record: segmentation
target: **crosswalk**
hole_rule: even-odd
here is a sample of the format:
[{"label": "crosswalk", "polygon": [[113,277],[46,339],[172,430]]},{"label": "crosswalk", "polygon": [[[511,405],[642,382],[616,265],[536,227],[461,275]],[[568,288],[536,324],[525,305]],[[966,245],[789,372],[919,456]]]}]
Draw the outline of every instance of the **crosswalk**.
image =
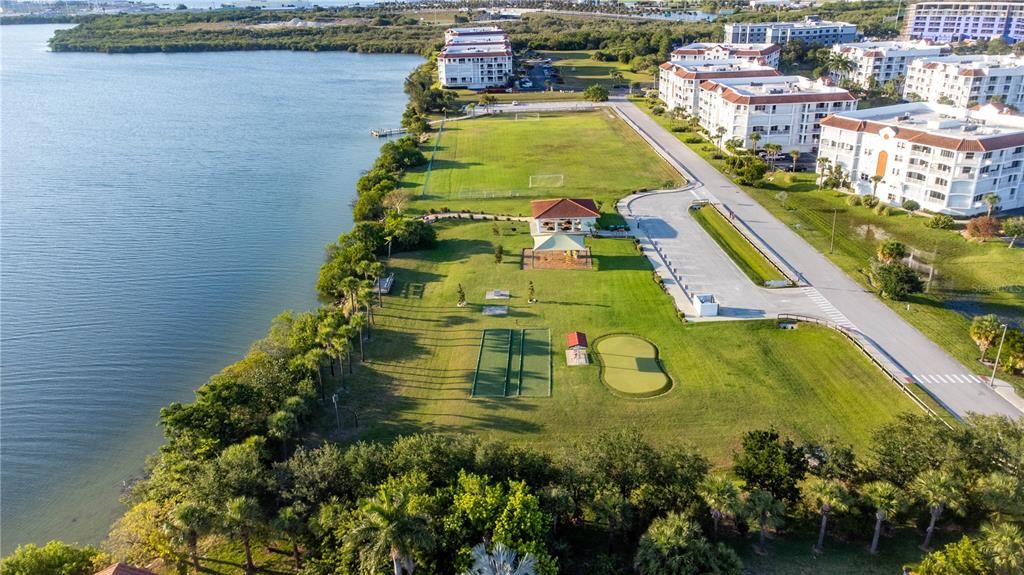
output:
[{"label": "crosswalk", "polygon": [[951,374],[913,374],[914,379],[919,383],[932,384],[936,384],[940,383],[947,384],[965,384],[988,383],[988,379],[974,374],[957,373]]},{"label": "crosswalk", "polygon": [[836,308],[814,287],[803,287],[802,290],[808,297],[821,311],[828,320],[845,328],[850,329],[856,329],[856,327],[845,315]]}]

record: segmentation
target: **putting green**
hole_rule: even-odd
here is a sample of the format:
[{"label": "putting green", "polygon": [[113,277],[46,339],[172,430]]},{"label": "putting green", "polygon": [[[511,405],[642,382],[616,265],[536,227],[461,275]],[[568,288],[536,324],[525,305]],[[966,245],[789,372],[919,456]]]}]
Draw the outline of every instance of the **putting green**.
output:
[{"label": "putting green", "polygon": [[599,339],[594,345],[600,359],[602,378],[606,385],[616,392],[633,397],[650,397],[667,392],[672,386],[671,380],[662,368],[659,360],[657,347],[648,341],[639,337],[630,335],[610,335]]}]

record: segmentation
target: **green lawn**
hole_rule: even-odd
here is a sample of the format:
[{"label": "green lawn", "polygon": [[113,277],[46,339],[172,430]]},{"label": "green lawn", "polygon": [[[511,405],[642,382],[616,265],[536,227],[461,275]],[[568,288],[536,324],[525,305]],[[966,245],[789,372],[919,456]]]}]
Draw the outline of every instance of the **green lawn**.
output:
[{"label": "green lawn", "polygon": [[[829,190],[819,190],[813,173],[778,173],[769,176],[770,180],[757,187],[743,186],[750,195],[861,284],[868,285],[865,273],[869,259],[884,239],[896,239],[915,252],[918,259],[935,266],[936,274],[926,293],[911,296],[909,310],[906,303],[882,300],[918,329],[979,375],[989,375],[991,370],[978,362],[978,349],[969,336],[970,317],[992,312],[1008,319],[1024,317],[1024,250],[1009,250],[1003,242],[973,242],[965,240],[957,230],[933,230],[924,226],[925,217],[912,217],[898,209],[895,215],[881,216],[862,206],[847,206],[847,195]],[[687,144],[718,169],[724,169],[724,162],[714,159],[705,144]],[[1013,382],[1024,393],[1024,378],[1002,374],[1003,378]],[[663,116],[651,116],[662,125],[668,127],[681,124]],[[829,254],[833,212],[837,222],[833,251]],[[776,197],[780,191],[787,191],[785,205]],[[693,134],[677,131],[676,135],[681,140]],[[639,106],[649,112],[651,106],[637,100]]]},{"label": "green lawn", "polygon": [[769,261],[728,221],[712,205],[706,205],[690,212],[694,218],[748,277],[758,286],[763,286],[770,281],[784,281],[788,279]]},{"label": "green lawn", "polygon": [[[569,52],[555,51],[539,52],[542,58],[552,58],[552,65],[565,81],[565,85],[555,85],[556,90],[560,88],[582,90],[593,84],[599,84],[611,89],[613,85],[628,85],[634,81],[649,84],[653,83],[655,79],[652,75],[644,73],[637,73],[630,71],[629,66],[618,61],[608,62],[592,60],[593,51],[573,51]],[[617,70],[624,75],[621,80],[613,79],[610,75],[613,70]]]},{"label": "green lawn", "polygon": [[596,359],[599,361],[604,382],[615,391],[631,396],[640,397],[652,397],[668,391],[671,385],[671,381],[661,368],[656,347],[645,339],[632,335],[617,334],[603,337],[595,342]]},{"label": "green lawn", "polygon": [[[354,436],[384,440],[399,434],[426,431],[463,432],[555,449],[604,429],[638,425],[658,444],[693,444],[720,466],[727,466],[743,432],[772,425],[801,439],[836,437],[865,452],[872,431],[898,413],[917,409],[862,355],[836,332],[809,326],[780,331],[772,321],[689,324],[681,322],[668,296],[651,280],[651,268],[629,240],[588,239],[594,255],[594,270],[520,270],[520,252],[531,243],[523,224],[501,221],[501,235],[495,237],[491,223],[448,222],[437,224],[441,241],[435,250],[393,257],[388,266],[397,274],[393,293],[375,313],[377,324],[367,345],[368,359],[349,380],[345,400],[358,414],[360,428],[348,432]],[[532,329],[551,329],[552,397],[470,397],[483,329]],[[601,383],[598,365],[567,367],[564,356],[566,332],[584,331],[592,341],[611,333],[641,333],[659,348],[661,361],[675,384],[670,392],[654,399],[633,400],[616,397]],[[484,292],[498,288],[512,291],[508,317],[483,316]],[[507,255],[501,264],[495,264],[491,244],[501,241]],[[464,287],[469,306],[456,308],[457,285]],[[528,281],[534,281],[538,303],[527,304]]]},{"label": "green lawn", "polygon": [[[582,90],[568,91],[558,91],[565,88],[557,88],[552,91],[501,93],[491,94],[498,103],[525,102],[573,101],[583,101],[583,96]],[[475,91],[460,89],[455,91],[458,97],[458,101],[464,104],[480,104],[481,95]]]},{"label": "green lawn", "polygon": [[[630,128],[611,112],[600,110],[589,112],[540,114],[538,120],[524,114],[517,121],[515,113],[448,123],[434,141],[424,146],[427,154],[437,145],[431,164],[407,173],[401,184],[415,195],[410,209],[415,213],[435,209],[467,210],[516,215],[529,215],[529,198],[567,197],[593,198],[603,205],[603,211],[612,213],[616,200],[634,190],[681,186],[681,178]],[[529,186],[534,175],[534,188]],[[535,176],[556,176],[541,179]]]}]

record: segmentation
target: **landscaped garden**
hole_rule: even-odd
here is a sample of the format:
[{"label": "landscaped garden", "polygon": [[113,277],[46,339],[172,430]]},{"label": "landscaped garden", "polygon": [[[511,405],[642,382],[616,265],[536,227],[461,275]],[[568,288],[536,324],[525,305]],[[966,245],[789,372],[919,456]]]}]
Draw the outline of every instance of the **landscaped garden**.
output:
[{"label": "landscaped garden", "polygon": [[[968,241],[956,230],[931,229],[925,226],[926,216],[915,216],[894,208],[883,216],[864,206],[849,206],[845,193],[819,189],[816,174],[811,172],[778,172],[769,175],[758,186],[742,186],[745,191],[861,284],[868,286],[869,261],[885,239],[901,241],[913,254],[926,277],[928,266],[934,266],[935,272],[924,293],[912,294],[905,303],[883,300],[908,321],[964,364],[981,375],[989,375],[992,369],[978,362],[979,352],[969,333],[971,317],[991,313],[1007,318],[1020,318],[1024,305],[1024,249],[1010,249],[1001,241]],[[651,114],[656,121],[673,132],[677,137],[719,170],[726,171],[723,155],[711,142],[689,142],[696,134],[685,122],[674,120],[665,115]],[[1019,390],[1024,390],[1024,378],[1001,374],[1003,378],[1015,383]],[[649,113],[653,107],[645,101],[637,100],[636,104]],[[836,222],[834,243],[832,237],[833,214]]]},{"label": "landscaped garden", "polygon": [[596,199],[606,214],[614,212],[614,201],[635,190],[674,187],[682,184],[680,176],[666,163],[631,129],[611,111],[600,110],[591,112],[565,113],[507,113],[497,117],[487,117],[447,123],[445,127],[425,149],[433,158],[427,165],[408,171],[401,185],[414,196],[409,210],[416,212],[449,209],[517,215],[529,215],[529,199],[556,197],[579,197]]},{"label": "landscaped garden", "polygon": [[[436,249],[396,256],[387,263],[397,276],[393,296],[385,297],[367,346],[368,361],[357,369],[344,400],[359,416],[358,436],[377,439],[419,431],[467,432],[555,449],[592,432],[638,424],[659,445],[682,441],[697,446],[718,465],[727,466],[744,430],[775,425],[801,438],[831,436],[865,449],[871,431],[901,412],[917,409],[864,356],[837,333],[816,326],[782,331],[772,321],[683,324],[669,298],[653,281],[649,264],[629,240],[587,239],[595,260],[593,270],[521,270],[519,252],[532,244],[524,223],[500,222],[495,236],[494,223],[452,221],[437,224],[439,239]],[[551,329],[552,355],[551,398],[510,397],[493,389],[498,397],[472,397],[472,387],[481,349],[481,330],[516,330]],[[599,365],[568,367],[565,361],[565,333],[581,330],[594,340],[608,334],[641,333],[658,349],[659,362],[673,381],[671,391],[659,397],[635,401],[616,396],[602,384]],[[510,290],[507,317],[484,315],[485,294],[496,287]],[[495,339],[482,369],[506,373],[509,337]],[[529,281],[534,282],[538,303],[527,303]],[[503,262],[495,263],[493,244],[503,245]],[[466,294],[467,306],[457,307],[459,285]]]},{"label": "landscaped garden", "polygon": [[787,278],[738,231],[714,206],[708,204],[690,212],[693,217],[748,277],[753,282],[759,286],[764,286],[769,282],[786,282]]}]

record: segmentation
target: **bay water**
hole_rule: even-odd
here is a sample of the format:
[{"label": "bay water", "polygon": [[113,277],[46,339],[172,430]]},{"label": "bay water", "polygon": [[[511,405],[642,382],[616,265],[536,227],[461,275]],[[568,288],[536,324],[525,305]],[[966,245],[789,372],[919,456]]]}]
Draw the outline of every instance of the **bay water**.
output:
[{"label": "bay water", "polygon": [[368,134],[369,128],[397,126],[404,105],[403,78],[423,60],[415,56],[336,53],[268,52],[114,55],[47,52],[46,41],[58,26],[0,26],[0,537],[4,554],[19,544],[57,539],[98,544],[119,512],[122,484],[141,473],[145,457],[160,445],[159,408],[173,401],[190,401],[194,389],[225,365],[241,357],[279,311],[310,309],[316,305],[314,285],[324,246],[350,227],[355,179],[372,164],[381,143]]}]

